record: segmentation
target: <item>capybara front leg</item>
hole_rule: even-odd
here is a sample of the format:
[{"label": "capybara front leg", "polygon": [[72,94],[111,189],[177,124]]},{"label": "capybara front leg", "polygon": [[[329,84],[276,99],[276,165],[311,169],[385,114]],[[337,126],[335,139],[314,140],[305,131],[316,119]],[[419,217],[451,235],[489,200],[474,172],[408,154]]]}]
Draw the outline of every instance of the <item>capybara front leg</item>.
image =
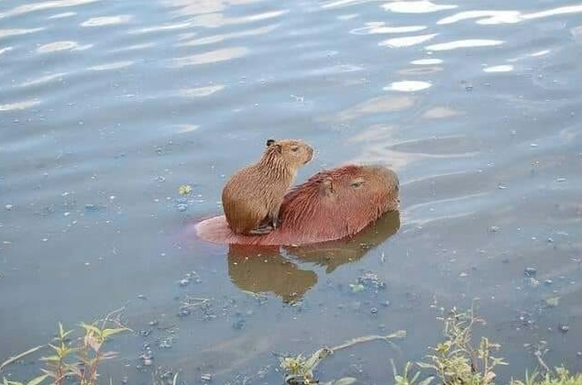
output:
[{"label": "capybara front leg", "polygon": [[249,231],[249,234],[252,235],[264,235],[270,233],[273,229],[274,228],[270,225],[266,223],[259,226],[259,227]]},{"label": "capybara front leg", "polygon": [[278,226],[280,206],[278,206],[272,210],[269,214],[268,216],[268,220],[273,229],[277,229]]}]

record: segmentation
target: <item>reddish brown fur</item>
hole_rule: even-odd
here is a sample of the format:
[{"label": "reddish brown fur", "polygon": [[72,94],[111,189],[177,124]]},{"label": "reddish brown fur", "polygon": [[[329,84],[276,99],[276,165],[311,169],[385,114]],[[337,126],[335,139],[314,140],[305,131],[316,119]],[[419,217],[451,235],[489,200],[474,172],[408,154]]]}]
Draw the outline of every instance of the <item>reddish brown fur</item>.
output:
[{"label": "reddish brown fur", "polygon": [[[386,212],[397,210],[399,205],[399,180],[394,172],[382,166],[362,166],[351,165],[320,172],[306,182],[296,187],[285,196],[280,212],[281,225],[278,229],[266,235],[249,237],[234,234],[228,227],[224,217],[215,217],[197,224],[197,233],[201,238],[214,243],[222,243],[256,245],[297,245],[324,242],[355,235]],[[361,186],[356,188],[361,181]]]},{"label": "reddish brown fur", "polygon": [[[222,195],[223,208],[230,228],[237,234],[247,234],[251,231],[256,229],[268,219],[276,222],[281,204],[285,194],[291,185],[296,175],[298,168],[310,161],[313,155],[313,149],[308,145],[298,140],[281,140],[270,143],[258,163],[244,168],[233,175],[224,187]],[[297,151],[292,151],[295,147]]]}]

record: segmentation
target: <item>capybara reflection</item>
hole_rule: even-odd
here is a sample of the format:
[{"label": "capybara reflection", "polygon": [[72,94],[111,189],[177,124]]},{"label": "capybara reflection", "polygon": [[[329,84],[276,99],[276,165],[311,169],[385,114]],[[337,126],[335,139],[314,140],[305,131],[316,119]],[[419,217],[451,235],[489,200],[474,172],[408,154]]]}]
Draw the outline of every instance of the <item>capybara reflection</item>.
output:
[{"label": "capybara reflection", "polygon": [[280,224],[277,229],[265,235],[249,236],[235,234],[229,227],[224,216],[215,217],[196,224],[196,230],[199,237],[209,242],[218,243],[256,245],[300,245],[324,242],[343,238],[355,235],[369,224],[375,221],[386,212],[398,210],[399,204],[399,181],[397,175],[391,170],[383,166],[375,166],[349,165],[317,173],[304,183],[293,188],[285,197],[279,213]]},{"label": "capybara reflection", "polygon": [[313,155],[313,150],[309,145],[297,140],[277,140],[269,139],[265,150],[261,158],[257,163],[239,170],[229,180],[222,191],[222,202],[226,219],[233,233],[243,235],[254,235],[267,234],[277,227],[280,208],[285,195],[295,178],[299,168],[310,161]]}]

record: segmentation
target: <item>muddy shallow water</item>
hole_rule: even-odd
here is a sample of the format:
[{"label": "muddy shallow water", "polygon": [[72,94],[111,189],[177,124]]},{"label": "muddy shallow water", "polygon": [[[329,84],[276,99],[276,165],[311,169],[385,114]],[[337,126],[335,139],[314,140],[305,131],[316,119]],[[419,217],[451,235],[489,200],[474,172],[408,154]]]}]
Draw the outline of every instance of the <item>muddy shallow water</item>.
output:
[{"label": "muddy shallow water", "polygon": [[[385,383],[391,375],[389,360],[417,360],[439,339],[438,308],[467,307],[478,297],[479,314],[489,321],[480,331],[503,345],[501,355],[513,364],[499,371],[502,380],[537,364],[528,346],[548,342],[547,363],[582,370],[582,172],[582,67],[582,3],[573,1],[380,1],[346,0],[285,2],[246,0],[110,0],[24,1],[0,0],[0,360],[51,339],[59,321],[72,326],[126,305],[125,318],[135,332],[113,341],[121,357],[103,369],[117,382],[149,383],[154,366],[180,370],[183,381],[198,384],[208,372],[216,383],[238,383],[261,372],[250,383],[281,383],[274,352],[306,353],[358,336],[407,329],[408,337],[395,349],[380,342],[359,346],[330,358],[319,368],[322,380],[352,374],[365,384]],[[228,174],[257,158],[268,137],[302,137],[317,149],[316,158],[298,174],[298,183],[322,168],[349,162],[385,163],[397,171],[402,181],[400,214],[389,214],[353,240],[314,248],[249,251],[201,243],[190,235],[197,219],[221,213],[220,192]],[[364,274],[374,273],[385,286],[354,293],[353,285]],[[18,364],[1,373],[22,380],[33,366]],[[149,342],[155,364],[145,368],[139,357]],[[194,192],[186,198],[177,194],[180,185],[191,184]],[[534,280],[524,276],[525,268],[537,269]],[[547,306],[545,299],[559,297],[558,307]]]}]

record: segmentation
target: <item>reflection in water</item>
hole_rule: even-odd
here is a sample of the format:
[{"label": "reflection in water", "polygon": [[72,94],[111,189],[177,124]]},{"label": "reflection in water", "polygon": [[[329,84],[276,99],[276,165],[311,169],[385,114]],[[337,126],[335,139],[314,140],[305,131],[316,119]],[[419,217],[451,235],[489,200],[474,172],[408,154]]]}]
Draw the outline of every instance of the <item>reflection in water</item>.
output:
[{"label": "reflection in water", "polygon": [[21,102],[5,104],[4,105],[0,105],[0,112],[18,110],[26,109],[27,108],[40,104],[40,101],[36,100],[31,100],[29,101]]},{"label": "reflection in water", "polygon": [[168,62],[170,68],[174,68],[195,65],[205,64],[231,60],[245,56],[250,51],[244,47],[231,47],[193,55],[180,58],[170,59]]},{"label": "reflection in water", "polygon": [[279,24],[274,24],[254,29],[235,32],[232,33],[209,36],[193,40],[190,40],[183,43],[177,44],[177,46],[195,46],[200,45],[213,44],[225,41],[230,39],[237,38],[262,35],[270,33],[279,27]]},{"label": "reflection in water", "polygon": [[457,8],[457,5],[438,5],[431,2],[427,0],[423,0],[419,1],[401,1],[391,2],[383,5],[383,8],[386,10],[398,13],[428,13],[451,9]]},{"label": "reflection in water", "polygon": [[53,74],[47,75],[28,81],[22,83],[21,86],[24,87],[36,85],[48,82],[52,80],[57,79],[62,80],[62,78],[68,73],[55,73],[57,74]]},{"label": "reflection in water", "polygon": [[226,87],[223,85],[214,85],[212,86],[201,87],[195,88],[189,88],[181,89],[177,92],[182,96],[189,97],[205,97],[211,95],[224,89]]},{"label": "reflection in water", "polygon": [[490,73],[509,72],[513,71],[514,67],[513,65],[499,65],[497,66],[486,67],[482,70],[485,72]]},{"label": "reflection in water", "polygon": [[299,247],[265,247],[230,245],[228,259],[229,274],[233,283],[242,290],[257,293],[273,292],[287,303],[300,300],[306,292],[318,282],[318,275],[312,270],[301,269],[298,264],[311,263],[324,268],[326,273],[330,274],[341,265],[354,262],[364,257],[367,252],[381,244],[388,238],[396,233],[400,227],[400,212],[389,212],[383,216],[375,223],[369,226],[350,239]]},{"label": "reflection in water", "polygon": [[454,23],[468,19],[480,19],[475,23],[482,24],[499,24],[516,23],[521,21],[521,14],[517,11],[501,11],[487,10],[481,11],[468,11],[460,12],[454,15],[441,19],[436,23],[441,25]]},{"label": "reflection in water", "polygon": [[89,48],[93,45],[88,45],[80,46],[77,42],[73,41],[59,41],[57,42],[49,43],[41,46],[37,48],[37,52],[43,54],[69,50],[71,51],[75,50],[76,51],[84,50]]},{"label": "reflection in water", "polygon": [[411,61],[411,64],[418,65],[430,65],[439,64],[443,63],[443,60],[434,58],[432,59],[422,59]]},{"label": "reflection in water", "polygon": [[415,26],[400,26],[394,27],[390,26],[386,26],[384,22],[370,22],[366,23],[366,27],[359,28],[351,30],[350,33],[357,35],[389,34],[407,33],[416,32],[426,29],[428,27],[419,25]]},{"label": "reflection in water", "polygon": [[65,12],[63,13],[62,13],[50,16],[46,19],[57,19],[69,17],[74,16],[78,13],[74,12]]},{"label": "reflection in water", "polygon": [[382,41],[378,44],[381,46],[385,46],[395,48],[408,47],[426,42],[432,40],[438,34],[428,34],[426,35],[414,36],[406,37],[394,38]]},{"label": "reflection in water", "polygon": [[0,48],[0,55],[1,55],[12,50],[14,48],[12,47],[6,47],[4,48]]},{"label": "reflection in water", "polygon": [[31,33],[44,30],[44,28],[35,28],[31,29],[0,29],[0,39],[6,37],[22,35]]},{"label": "reflection in water", "polygon": [[435,107],[428,110],[422,115],[424,118],[431,119],[445,119],[460,115],[462,112],[453,109],[449,107]]},{"label": "reflection in water", "polygon": [[123,24],[129,23],[132,19],[132,15],[117,15],[119,16],[101,17],[92,18],[80,24],[83,27],[92,27],[103,26]]},{"label": "reflection in water", "polygon": [[334,120],[345,121],[368,115],[389,112],[401,111],[411,107],[414,105],[415,99],[411,97],[380,96],[369,100],[351,107],[345,110],[340,112]]},{"label": "reflection in water", "polygon": [[400,81],[392,83],[388,86],[383,88],[385,90],[397,91],[406,92],[411,92],[423,90],[432,86],[429,82],[419,81]]},{"label": "reflection in water", "polygon": [[101,71],[117,69],[123,68],[131,66],[134,62],[132,61],[122,61],[120,62],[111,63],[95,66],[90,67],[87,69],[91,70],[96,71]]},{"label": "reflection in water", "polygon": [[162,0],[163,4],[169,7],[178,8],[175,13],[178,15],[197,15],[220,12],[231,7],[231,6],[249,4],[257,2],[262,0]]},{"label": "reflection in water", "polygon": [[495,46],[503,44],[503,41],[498,40],[482,39],[468,39],[464,40],[461,40],[444,43],[436,44],[425,47],[426,50],[433,51],[439,51],[452,50],[462,48],[482,47]]},{"label": "reflection in water", "polygon": [[574,5],[572,6],[566,6],[528,14],[523,14],[519,11],[515,10],[505,10],[501,11],[491,10],[485,10],[465,11],[442,19],[437,22],[437,24],[450,24],[469,19],[479,19],[475,23],[484,25],[507,24],[519,23],[523,21],[548,17],[566,14],[578,13],[582,12],[582,5]]},{"label": "reflection in water", "polygon": [[22,5],[3,13],[0,13],[0,19],[6,17],[10,16],[14,16],[41,10],[57,8],[68,7],[91,3],[98,1],[99,0],[56,0],[54,1],[49,1]]}]

